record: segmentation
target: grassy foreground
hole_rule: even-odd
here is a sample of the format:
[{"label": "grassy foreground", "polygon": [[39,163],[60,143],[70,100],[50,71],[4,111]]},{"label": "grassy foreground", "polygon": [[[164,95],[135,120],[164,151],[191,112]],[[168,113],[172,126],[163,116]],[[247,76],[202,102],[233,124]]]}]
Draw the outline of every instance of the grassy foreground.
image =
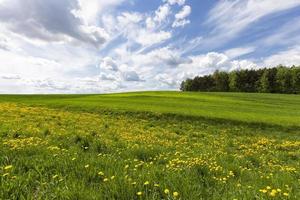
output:
[{"label": "grassy foreground", "polygon": [[0,199],[150,199],[300,199],[300,96],[294,95],[260,94],[152,92],[102,95],[56,95],[14,96],[10,95],[0,96]]}]

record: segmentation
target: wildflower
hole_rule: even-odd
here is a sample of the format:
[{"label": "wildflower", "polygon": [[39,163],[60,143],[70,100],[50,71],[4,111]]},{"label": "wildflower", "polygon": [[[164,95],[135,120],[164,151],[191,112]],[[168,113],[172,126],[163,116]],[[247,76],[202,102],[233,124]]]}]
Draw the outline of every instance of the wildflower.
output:
[{"label": "wildflower", "polygon": [[149,185],[149,181],[147,181],[143,184],[145,185]]},{"label": "wildflower", "polygon": [[142,194],[142,192],[137,192],[136,194],[139,196],[143,195]]},{"label": "wildflower", "polygon": [[165,189],[164,192],[165,194],[169,194],[170,191],[167,189]]},{"label": "wildflower", "polygon": [[129,168],[129,165],[127,165],[126,164],[125,169]]},{"label": "wildflower", "polygon": [[179,196],[179,193],[177,192],[173,192],[173,197],[175,197],[175,198]]},{"label": "wildflower", "polygon": [[103,181],[106,182],[108,181],[108,178],[104,178]]},{"label": "wildflower", "polygon": [[280,194],[281,190],[282,189],[277,189],[277,193],[278,191]]},{"label": "wildflower", "polygon": [[267,190],[265,189],[260,189],[259,191],[263,193],[267,193]]},{"label": "wildflower", "polygon": [[89,167],[88,163],[86,166],[85,164],[85,168],[89,168]]},{"label": "wildflower", "polygon": [[7,165],[9,166],[6,166],[5,165],[4,170],[8,170],[12,168],[14,166],[11,165]]},{"label": "wildflower", "polygon": [[274,188],[270,193],[269,195],[273,197],[275,197],[277,193],[277,192]]},{"label": "wildflower", "polygon": [[267,186],[266,189],[269,190],[272,188],[269,186]]},{"label": "wildflower", "polygon": [[104,174],[101,170],[99,173],[98,171],[98,175],[103,176],[104,176]]},{"label": "wildflower", "polygon": [[115,177],[116,176],[111,176],[111,180],[113,180]]},{"label": "wildflower", "polygon": [[136,182],[133,182],[130,184],[135,185],[136,185]]},{"label": "wildflower", "polygon": [[288,195],[289,197],[289,194],[285,192],[285,193],[282,194],[287,197]]},{"label": "wildflower", "polygon": [[154,184],[154,187],[159,187],[159,184]]},{"label": "wildflower", "polygon": [[73,156],[72,161],[76,160],[75,156],[74,158]]}]

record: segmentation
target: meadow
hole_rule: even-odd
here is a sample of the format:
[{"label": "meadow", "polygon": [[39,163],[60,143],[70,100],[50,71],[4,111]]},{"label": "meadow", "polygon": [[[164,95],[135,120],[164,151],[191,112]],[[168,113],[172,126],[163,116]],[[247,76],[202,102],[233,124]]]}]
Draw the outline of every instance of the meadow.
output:
[{"label": "meadow", "polygon": [[97,95],[0,95],[0,199],[115,199],[119,200],[144,199],[186,200],[213,199],[300,199],[300,95],[233,93],[151,92],[128,93]]}]

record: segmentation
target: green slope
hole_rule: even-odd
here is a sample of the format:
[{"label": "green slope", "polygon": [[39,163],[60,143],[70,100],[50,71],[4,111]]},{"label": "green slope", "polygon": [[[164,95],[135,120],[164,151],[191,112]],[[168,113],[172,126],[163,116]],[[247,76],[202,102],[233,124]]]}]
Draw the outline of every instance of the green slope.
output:
[{"label": "green slope", "polygon": [[259,123],[284,126],[300,126],[300,95],[268,94],[236,93],[193,93],[171,92],[135,92],[133,93],[107,94],[103,95],[36,95],[18,96],[12,95],[0,96],[0,101],[5,102],[19,102],[34,105],[38,104],[53,107],[66,107],[70,109],[76,109],[96,112],[100,112],[104,110],[108,110],[116,112],[148,112],[168,114],[173,114],[221,120],[227,120],[250,123]]}]

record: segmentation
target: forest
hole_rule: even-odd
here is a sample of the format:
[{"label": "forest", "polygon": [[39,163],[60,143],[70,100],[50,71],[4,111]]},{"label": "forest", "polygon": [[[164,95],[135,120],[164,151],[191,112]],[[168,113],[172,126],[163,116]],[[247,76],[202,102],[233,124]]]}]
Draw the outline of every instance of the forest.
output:
[{"label": "forest", "polygon": [[300,66],[293,66],[291,67],[281,66],[270,68],[254,69],[236,70],[231,72],[217,71],[210,75],[197,76],[192,79],[187,79],[181,83],[180,87],[181,91],[193,91],[216,92],[240,92],[263,93],[275,93],[296,94],[300,94]]}]

